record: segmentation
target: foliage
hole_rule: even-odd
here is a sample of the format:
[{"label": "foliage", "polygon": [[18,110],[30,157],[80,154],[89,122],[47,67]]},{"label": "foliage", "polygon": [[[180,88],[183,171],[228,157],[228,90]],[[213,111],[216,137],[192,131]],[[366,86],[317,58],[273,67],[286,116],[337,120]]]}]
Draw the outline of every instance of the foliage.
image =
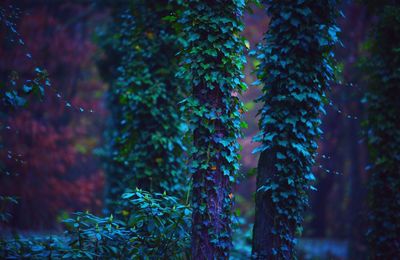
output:
[{"label": "foliage", "polygon": [[[336,12],[336,1],[332,0],[318,1],[305,0],[287,1],[262,1],[267,7],[267,11],[272,18],[263,44],[259,46],[257,58],[261,61],[256,70],[259,81],[253,84],[263,84],[263,94],[257,101],[265,103],[260,112],[260,132],[253,140],[263,143],[253,152],[261,152],[272,157],[274,170],[268,169],[275,173],[267,178],[265,183],[259,183],[257,190],[258,196],[272,205],[272,211],[263,213],[270,215],[273,220],[269,228],[269,234],[261,234],[272,238],[271,245],[264,245],[264,250],[253,248],[254,257],[261,259],[290,259],[294,256],[295,230],[300,234],[303,218],[303,213],[308,204],[308,191],[313,189],[311,183],[315,178],[311,170],[314,163],[317,146],[317,140],[321,133],[319,126],[321,122],[320,113],[324,113],[323,105],[327,103],[326,93],[334,73],[332,65],[333,57],[332,48],[337,41],[337,34],[339,30],[335,23]],[[255,225],[254,233],[258,232]]]},{"label": "foliage", "polygon": [[1,247],[0,256],[5,259],[27,258],[32,259],[58,259],[62,258],[71,259],[188,259],[188,252],[190,244],[190,237],[187,231],[190,227],[191,219],[191,210],[189,206],[178,203],[176,198],[158,193],[151,194],[141,189],[124,194],[122,202],[126,207],[123,211],[126,221],[118,220],[113,217],[99,217],[89,213],[76,213],[75,218],[66,220],[67,229],[66,236],[28,239],[24,238],[6,239],[0,242]]},{"label": "foliage", "polygon": [[114,36],[114,51],[119,53],[122,57],[119,63],[117,80],[111,84],[109,95],[109,103],[112,113],[112,124],[109,132],[108,151],[111,161],[108,166],[109,197],[111,201],[119,197],[126,188],[138,187],[157,192],[167,191],[177,196],[182,197],[187,189],[187,179],[185,173],[184,153],[186,149],[184,145],[183,139],[187,126],[177,103],[182,100],[186,90],[185,80],[179,79],[175,76],[178,69],[178,63],[176,54],[183,44],[171,22],[164,18],[177,8],[168,1],[131,1],[131,5],[120,17],[116,17],[114,22],[118,25],[118,31]]},{"label": "foliage", "polygon": [[[48,77],[47,72],[39,67],[35,67],[35,75],[30,79],[26,79],[25,82],[21,82],[19,72],[15,70],[10,71],[8,77],[10,78],[1,82],[0,97],[1,102],[0,105],[3,110],[12,107],[21,107],[27,105],[27,100],[26,96],[33,93],[42,98],[44,94],[45,86],[50,86],[50,81]],[[6,38],[5,44],[17,47],[26,52],[25,42],[17,29],[17,22],[21,17],[21,12],[19,8],[10,4],[11,5],[5,5],[0,6],[0,27],[2,36]],[[31,54],[28,52],[25,53],[25,59],[31,59]]]},{"label": "foliage", "polygon": [[232,241],[233,239],[233,246],[231,250],[229,259],[234,260],[247,259],[251,259],[252,243],[252,233],[253,225],[245,225],[245,224],[247,220],[243,218],[239,217],[235,217],[233,220],[234,224],[236,219],[236,224],[237,226],[234,231]]},{"label": "foliage", "polygon": [[[36,67],[35,70],[35,76],[31,79],[26,79],[22,83],[18,71],[14,70],[8,73],[8,79],[5,79],[0,82],[0,118],[3,119],[10,112],[21,107],[27,107],[29,96],[35,95],[42,99],[44,95],[44,86],[50,86],[50,81],[46,71]],[[17,22],[20,18],[20,10],[16,7],[12,5],[5,6],[0,6],[0,34],[7,37],[6,43],[16,45],[22,49],[25,43],[16,28],[17,26]],[[13,204],[17,204],[18,202],[14,196],[4,196],[0,195],[0,223],[8,222],[11,217],[10,208]],[[11,175],[4,162],[0,162],[0,175]],[[0,151],[5,152],[6,148],[0,137]],[[13,155],[11,151],[6,151],[8,159],[12,159]],[[26,57],[31,57],[31,53],[26,53]]]},{"label": "foliage", "polygon": [[[86,6],[78,4],[66,4],[43,6],[37,3],[23,1],[15,4],[24,9],[18,21],[14,21],[7,29],[1,30],[0,56],[2,60],[0,64],[1,100],[0,154],[1,168],[0,189],[3,196],[17,196],[19,204],[8,205],[9,212],[14,216],[7,225],[20,228],[51,228],[56,226],[55,220],[61,209],[70,210],[99,209],[101,202],[98,198],[101,194],[102,176],[96,162],[90,153],[98,143],[96,136],[101,130],[101,101],[102,85],[94,78],[92,58],[96,47],[89,42],[89,31],[84,25],[87,21],[78,20],[72,23],[67,18],[87,12]],[[96,111],[96,117],[88,111],[92,110]]]},{"label": "foliage", "polygon": [[366,96],[368,118],[365,123],[370,156],[373,163],[369,182],[370,194],[370,227],[368,233],[368,237],[371,247],[371,252],[373,259],[385,259],[396,258],[400,249],[400,242],[399,238],[400,230],[400,196],[399,192],[400,188],[400,109],[399,102],[400,88],[398,83],[400,79],[400,4],[392,5],[384,5],[383,10],[378,12],[379,22],[373,27],[373,31],[369,40],[369,56],[362,62],[368,85]]},{"label": "foliage", "polygon": [[1,238],[0,241],[0,256],[4,259],[61,259],[65,252],[70,249],[66,246],[66,239],[62,237],[56,237],[52,236],[44,237],[31,237],[17,236],[13,239]]},{"label": "foliage", "polygon": [[40,68],[36,68],[35,71],[36,75],[32,80],[30,79],[25,80],[25,83],[19,85],[17,82],[19,78],[18,73],[15,71],[12,72],[9,83],[11,85],[6,85],[2,87],[0,94],[0,99],[3,101],[2,104],[6,109],[14,108],[23,107],[27,105],[27,97],[33,93],[40,98],[44,97],[45,85],[50,87],[50,82],[46,71],[41,70]]},{"label": "foliage", "polygon": [[191,114],[190,119],[190,128],[193,133],[194,145],[191,152],[192,158],[191,168],[193,181],[192,199],[193,215],[192,244],[192,255],[194,259],[201,258],[214,259],[227,258],[231,247],[231,227],[232,185],[235,181],[236,173],[239,168],[238,155],[239,146],[237,140],[240,136],[242,104],[239,99],[239,95],[247,86],[241,81],[243,65],[245,61],[243,54],[243,38],[239,35],[243,28],[241,18],[244,7],[244,1],[218,1],[210,2],[194,0],[187,2],[187,6],[178,17],[171,16],[167,19],[177,20],[184,33],[184,37],[188,43],[183,50],[181,75],[189,75],[192,86],[192,95],[184,101],[187,112]]},{"label": "foliage", "polygon": [[153,257],[156,259],[168,259],[172,257],[181,257],[188,256],[190,245],[190,231],[192,210],[188,204],[181,204],[176,197],[171,196],[167,196],[165,192],[163,194],[157,193],[150,193],[139,190],[123,194],[123,202],[129,202],[124,204],[121,215],[125,217],[125,221],[128,227],[133,228],[135,234],[135,238],[132,242],[136,255]]}]

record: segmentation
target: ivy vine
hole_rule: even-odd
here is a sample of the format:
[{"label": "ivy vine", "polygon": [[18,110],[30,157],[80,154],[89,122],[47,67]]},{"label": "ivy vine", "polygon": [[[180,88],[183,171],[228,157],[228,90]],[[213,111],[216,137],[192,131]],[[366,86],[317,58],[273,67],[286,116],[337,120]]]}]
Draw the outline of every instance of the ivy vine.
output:
[{"label": "ivy vine", "polygon": [[117,51],[121,56],[121,62],[118,68],[118,79],[114,82],[110,91],[110,102],[114,131],[109,132],[111,164],[108,175],[110,200],[117,199],[128,188],[139,187],[146,190],[157,192],[167,191],[171,195],[182,196],[187,189],[184,153],[186,149],[184,143],[183,137],[188,128],[177,103],[183,99],[187,86],[184,79],[177,78],[175,75],[178,70],[178,61],[176,54],[182,46],[182,41],[172,24],[166,17],[177,7],[169,1],[145,1],[137,0],[130,3],[129,11],[124,13],[118,21],[118,33],[113,37],[116,42]]},{"label": "ivy vine", "polygon": [[189,75],[192,83],[192,94],[185,102],[186,111],[191,114],[190,125],[194,141],[191,164],[193,181],[192,198],[193,215],[192,234],[192,259],[228,259],[231,243],[231,231],[232,185],[236,180],[236,173],[239,168],[238,139],[241,135],[241,123],[242,104],[239,98],[239,94],[248,87],[242,81],[242,71],[245,61],[243,54],[243,48],[244,40],[240,33],[244,28],[241,20],[245,4],[243,0],[224,1],[220,0],[210,1],[191,0],[186,2],[187,8],[179,15],[178,22],[182,27],[187,44],[183,50],[181,75]]},{"label": "ivy vine", "polygon": [[371,254],[373,259],[393,259],[397,257],[400,250],[400,242],[399,238],[400,230],[400,127],[400,108],[399,101],[400,89],[399,85],[400,75],[400,5],[382,2],[366,1],[372,5],[379,5],[372,10],[378,13],[378,22],[374,27],[368,45],[369,57],[362,62],[365,71],[367,82],[366,102],[367,106],[368,118],[365,123],[367,134],[368,146],[372,163],[369,185],[370,191],[370,206],[368,238],[370,243]]},{"label": "ivy vine", "polygon": [[304,211],[308,205],[308,191],[315,189],[311,184],[315,179],[312,170],[317,148],[317,141],[321,133],[320,126],[321,122],[320,114],[325,112],[323,107],[328,101],[326,93],[334,76],[333,46],[338,42],[337,34],[339,30],[335,23],[337,1],[333,0],[316,1],[310,0],[287,0],[279,1],[265,0],[264,2],[271,19],[263,44],[259,45],[257,56],[260,62],[256,70],[259,81],[253,84],[263,84],[263,94],[257,101],[264,104],[260,112],[261,116],[259,121],[260,133],[253,139],[262,144],[253,152],[261,152],[257,180],[256,207],[256,218],[253,235],[253,257],[257,259],[292,259],[295,255],[294,246],[296,241],[295,236],[301,233]]}]

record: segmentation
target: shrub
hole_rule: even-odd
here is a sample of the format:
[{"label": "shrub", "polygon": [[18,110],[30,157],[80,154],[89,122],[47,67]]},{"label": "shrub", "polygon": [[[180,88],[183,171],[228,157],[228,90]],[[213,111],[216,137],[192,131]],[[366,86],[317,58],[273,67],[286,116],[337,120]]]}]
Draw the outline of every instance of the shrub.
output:
[{"label": "shrub", "polygon": [[87,212],[74,213],[75,217],[64,221],[66,228],[65,235],[45,237],[23,237],[17,236],[12,239],[0,239],[0,255],[1,259],[18,259],[22,258],[37,259],[47,258],[52,259],[66,258],[71,259],[129,259],[133,258],[160,259],[189,259],[190,237],[191,210],[188,205],[179,203],[176,198],[165,194],[156,193],[152,194],[138,189],[124,194],[117,213],[118,219],[112,215],[108,217],[99,217]]}]

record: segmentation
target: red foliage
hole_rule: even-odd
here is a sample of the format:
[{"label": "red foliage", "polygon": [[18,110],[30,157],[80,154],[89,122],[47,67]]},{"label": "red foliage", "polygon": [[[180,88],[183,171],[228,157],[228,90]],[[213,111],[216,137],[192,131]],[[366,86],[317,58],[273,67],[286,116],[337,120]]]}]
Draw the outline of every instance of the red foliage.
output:
[{"label": "red foliage", "polygon": [[[11,47],[3,43],[0,47],[0,73],[3,78],[12,69],[17,71],[21,77],[30,77],[35,66],[40,66],[48,71],[52,85],[46,92],[43,102],[33,100],[29,107],[12,112],[3,120],[2,124],[10,126],[10,130],[1,132],[1,142],[4,146],[0,151],[0,160],[11,174],[10,176],[0,175],[0,189],[2,195],[11,195],[19,197],[19,204],[12,208],[13,217],[10,225],[20,228],[53,228],[57,226],[56,221],[57,215],[64,211],[85,210],[100,211],[104,177],[99,163],[92,153],[93,149],[99,146],[99,136],[101,136],[101,122],[104,117],[103,104],[101,98],[104,87],[96,77],[96,68],[93,59],[97,47],[89,39],[91,31],[87,27],[88,21],[83,14],[89,10],[87,6],[75,4],[51,5],[47,6],[30,3],[20,8],[30,14],[22,16],[18,29],[25,41],[25,45],[32,55],[32,61],[26,57],[26,49],[20,46]],[[70,102],[71,107],[65,105]]]}]

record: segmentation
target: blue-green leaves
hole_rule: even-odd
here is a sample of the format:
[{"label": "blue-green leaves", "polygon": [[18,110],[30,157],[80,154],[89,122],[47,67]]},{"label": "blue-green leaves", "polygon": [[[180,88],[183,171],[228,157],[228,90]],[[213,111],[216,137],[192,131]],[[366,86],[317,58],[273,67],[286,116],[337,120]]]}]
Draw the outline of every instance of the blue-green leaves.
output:
[{"label": "blue-green leaves", "polygon": [[10,82],[1,88],[0,93],[0,100],[1,98],[3,103],[2,105],[14,107],[15,108],[25,106],[28,102],[30,96],[34,95],[41,100],[44,96],[46,87],[50,87],[50,80],[47,71],[40,69],[38,66],[35,70],[35,78],[26,80],[22,83],[19,77],[18,72],[14,71],[11,74]]},{"label": "blue-green leaves", "polygon": [[23,258],[34,259],[52,258],[57,259],[149,259],[185,259],[189,257],[190,242],[191,210],[189,205],[179,203],[176,198],[165,194],[155,193],[151,194],[148,192],[136,189],[125,194],[120,201],[121,208],[116,217],[110,216],[100,217],[87,212],[77,212],[70,218],[63,221],[67,230],[64,235],[59,235],[51,237],[31,237],[27,238],[21,237],[0,239],[0,257],[8,259],[19,259]]},{"label": "blue-green leaves", "polygon": [[[185,97],[188,87],[185,79],[176,76],[179,67],[177,54],[183,47],[185,41],[180,37],[180,33],[175,26],[176,17],[174,13],[180,10],[178,5],[169,1],[145,1],[139,0],[126,5],[123,14],[120,10],[115,18],[114,25],[117,30],[110,29],[113,35],[112,50],[121,56],[117,71],[118,78],[112,82],[109,94],[109,104],[112,114],[110,130],[108,134],[108,163],[109,200],[117,200],[126,188],[133,188],[138,187],[151,191],[162,192],[166,190],[175,195],[182,198],[187,190],[188,179],[184,159],[185,143],[184,138],[185,134],[189,129],[179,103]],[[198,39],[199,35],[192,35],[192,40]]]},{"label": "blue-green leaves", "polygon": [[400,91],[399,83],[400,79],[400,55],[398,51],[400,38],[400,4],[395,1],[371,1],[364,1],[373,7],[373,11],[377,16],[377,22],[373,27],[370,39],[368,41],[367,49],[369,56],[361,62],[366,77],[367,89],[365,97],[368,117],[364,125],[372,166],[370,170],[369,187],[370,197],[369,204],[370,208],[368,236],[371,258],[382,259],[390,259],[398,257],[400,249],[399,237],[400,229],[400,191],[400,116],[400,105],[399,101]]},{"label": "blue-green leaves", "polygon": [[240,129],[245,124],[241,123],[242,104],[239,99],[239,94],[247,88],[246,84],[242,81],[242,71],[245,60],[243,53],[245,42],[244,38],[239,35],[243,27],[241,20],[245,1],[234,1],[230,2],[219,0],[210,3],[206,1],[192,0],[188,4],[178,21],[182,26],[188,44],[182,54],[183,65],[181,75],[187,75],[192,81],[192,96],[185,103],[186,110],[190,115],[190,128],[193,132],[194,146],[192,151],[193,195],[193,253],[192,258],[223,259],[228,257],[231,244],[231,228],[232,186],[236,179],[236,174],[239,167],[238,145],[237,140],[241,136]]},{"label": "blue-green leaves", "polygon": [[[270,259],[273,255],[281,259],[287,259],[293,257],[295,240],[294,236],[295,230],[301,227],[304,209],[308,204],[308,198],[307,191],[311,189],[311,183],[315,178],[310,171],[314,162],[319,134],[320,114],[324,112],[323,105],[326,99],[325,93],[334,77],[333,72],[334,63],[332,48],[338,41],[337,34],[339,30],[335,23],[337,13],[335,0],[316,1],[310,0],[286,1],[275,1],[265,0],[267,9],[272,18],[263,44],[259,46],[257,57],[260,61],[256,71],[260,82],[255,83],[263,86],[263,94],[257,101],[264,103],[264,107],[260,110],[260,133],[253,139],[262,144],[253,151],[272,155],[267,158],[275,163],[259,161],[276,169],[265,169],[271,172],[266,183],[261,183],[257,191],[260,197],[266,200],[272,208],[272,212],[265,213],[274,216],[273,226],[269,227],[269,234],[264,234],[274,241],[273,246],[262,252],[253,252],[257,254],[264,254],[268,251],[265,257]],[[264,174],[260,180],[267,178]]]}]

